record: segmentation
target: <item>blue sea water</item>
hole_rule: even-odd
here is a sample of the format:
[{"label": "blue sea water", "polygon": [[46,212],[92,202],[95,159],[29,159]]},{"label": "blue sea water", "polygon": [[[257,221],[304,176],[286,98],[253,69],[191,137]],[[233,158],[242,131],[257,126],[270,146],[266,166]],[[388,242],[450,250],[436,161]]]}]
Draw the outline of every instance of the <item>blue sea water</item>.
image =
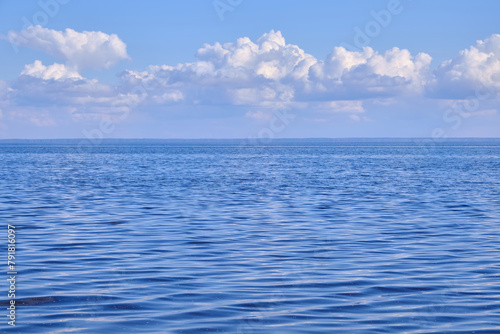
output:
[{"label": "blue sea water", "polygon": [[[278,140],[265,144],[246,145],[240,141],[144,141],[109,141],[82,148],[77,141],[0,141],[0,218],[3,227],[1,305],[0,332],[7,333],[473,333],[500,333],[500,140],[460,140],[435,142],[422,140]],[[16,227],[16,327],[7,325],[7,223]]]}]

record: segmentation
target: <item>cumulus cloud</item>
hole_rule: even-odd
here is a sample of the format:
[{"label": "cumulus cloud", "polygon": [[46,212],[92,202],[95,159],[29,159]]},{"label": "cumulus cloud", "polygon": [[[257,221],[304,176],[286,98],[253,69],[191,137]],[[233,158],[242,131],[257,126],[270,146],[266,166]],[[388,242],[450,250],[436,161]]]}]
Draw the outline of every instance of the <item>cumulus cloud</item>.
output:
[{"label": "cumulus cloud", "polygon": [[[126,45],[118,36],[113,34],[109,35],[98,31],[88,31],[78,32],[72,29],[61,31],[52,30],[38,26],[30,26],[24,31],[10,31],[5,38],[13,44],[43,51],[50,55],[64,60],[65,64],[57,63],[50,65],[45,65],[39,60],[25,66],[17,79],[11,82],[6,93],[0,88],[0,96],[7,96],[9,102],[13,107],[18,106],[26,106],[35,105],[41,107],[67,108],[75,118],[79,118],[128,111],[132,105],[137,105],[137,96],[130,92],[120,92],[117,87],[99,83],[97,79],[87,79],[80,74],[81,70],[88,68],[108,68],[121,60],[129,58],[126,49]],[[15,114],[22,118],[29,119],[33,122],[36,118],[26,116],[17,110]],[[165,93],[158,97],[158,104],[171,97]],[[39,125],[48,124],[38,121]]]},{"label": "cumulus cloud", "polygon": [[6,87],[0,82],[0,107],[8,103],[21,105],[66,106],[76,118],[127,112],[132,108],[176,105],[235,106],[248,111],[245,117],[260,121],[268,119],[274,109],[292,108],[321,112],[344,113],[353,120],[366,120],[364,100],[371,100],[373,105],[389,106],[404,96],[442,96],[453,92],[453,99],[464,99],[477,84],[499,91],[498,80],[500,74],[500,35],[494,35],[459,53],[457,57],[442,64],[433,73],[430,68],[431,56],[425,53],[413,54],[405,49],[393,48],[380,53],[367,46],[361,51],[349,51],[342,47],[335,47],[324,60],[319,60],[296,45],[288,44],[280,31],[270,31],[254,41],[244,36],[231,43],[206,44],[196,51],[196,61],[174,65],[151,65],[147,71],[127,70],[120,74],[117,85],[103,84],[96,80],[83,77],[79,69],[93,67],[107,67],[128,57],[125,44],[115,35],[109,35],[99,32],[77,32],[70,29],[60,32],[36,26],[27,29],[28,35],[9,31],[8,39],[18,44],[42,50],[67,62],[44,65],[39,61],[26,65],[17,79]]},{"label": "cumulus cloud", "polygon": [[413,57],[407,49],[394,48],[381,54],[366,46],[361,52],[349,51],[342,47],[335,47],[332,52],[326,59],[311,66],[309,79],[305,90],[307,99],[308,95],[321,99],[364,98],[389,97],[404,94],[419,94],[423,89],[428,79],[429,67],[432,58],[424,53],[420,53]]},{"label": "cumulus cloud", "polygon": [[125,89],[132,89],[138,86],[149,87],[150,97],[154,99],[157,95],[167,92],[170,96],[176,91],[176,96],[182,96],[182,100],[206,104],[213,104],[248,105],[266,107],[284,107],[293,100],[295,90],[294,82],[307,76],[308,67],[316,61],[312,56],[307,54],[297,46],[286,44],[280,32],[271,31],[260,38],[254,43],[248,38],[240,38],[234,43],[205,45],[196,53],[197,61],[190,63],[185,63],[174,66],[163,65],[150,67],[150,71],[146,72],[127,71],[122,74],[121,86]]},{"label": "cumulus cloud", "polygon": [[199,49],[196,55],[199,61],[190,65],[196,68],[206,68],[205,72],[195,71],[197,74],[214,75],[220,78],[228,81],[247,82],[252,82],[256,79],[275,81],[289,79],[293,79],[297,80],[306,76],[309,67],[316,62],[314,57],[306,53],[296,45],[287,44],[280,31],[272,31],[261,36],[255,43],[246,37],[238,39],[235,43],[226,43],[222,45],[218,43],[211,45],[206,44],[203,48]]},{"label": "cumulus cloud", "polygon": [[69,69],[63,64],[53,63],[55,64],[48,66],[44,66],[38,59],[32,64],[26,65],[21,74],[38,78],[45,80],[51,80],[70,79],[68,78],[77,79],[83,79],[77,71]]},{"label": "cumulus cloud", "polygon": [[127,71],[121,75],[122,88],[138,86],[149,87],[150,98],[154,99],[158,94],[178,92],[183,101],[192,101],[196,103],[241,105],[270,108],[283,108],[292,106],[296,103],[301,103],[374,97],[388,97],[408,92],[419,93],[427,81],[431,57],[423,53],[413,56],[408,50],[392,49],[381,54],[368,47],[361,52],[352,52],[337,46],[325,61],[320,61],[297,46],[287,43],[280,31],[272,31],[263,35],[255,42],[247,38],[240,38],[234,43],[205,45],[196,52],[197,61],[170,66],[166,65],[152,66],[145,72]]},{"label": "cumulus cloud", "polygon": [[43,51],[48,54],[67,61],[67,65],[78,69],[91,68],[108,68],[122,60],[129,58],[126,49],[126,44],[115,34],[109,35],[99,31],[88,31],[78,32],[69,28],[63,31],[58,31],[38,26],[31,26],[22,31],[9,31],[6,38],[10,42],[16,45]]},{"label": "cumulus cloud", "polygon": [[500,34],[495,34],[483,40],[477,41],[475,46],[460,51],[456,57],[442,63],[434,72],[435,77],[433,82],[428,87],[429,92],[432,96],[450,98],[461,98],[478,95],[483,96],[492,96],[500,93]]}]

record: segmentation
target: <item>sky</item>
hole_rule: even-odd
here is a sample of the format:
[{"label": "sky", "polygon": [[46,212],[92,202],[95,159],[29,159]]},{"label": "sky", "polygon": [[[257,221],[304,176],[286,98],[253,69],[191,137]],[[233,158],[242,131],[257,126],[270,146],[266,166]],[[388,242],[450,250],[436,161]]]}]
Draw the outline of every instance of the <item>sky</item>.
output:
[{"label": "sky", "polygon": [[191,1],[78,1],[72,0],[0,1],[0,139],[86,138],[96,143],[103,138],[288,138],[409,137],[443,138],[452,137],[500,137],[500,1],[420,1],[414,0],[320,1],[205,0]]}]

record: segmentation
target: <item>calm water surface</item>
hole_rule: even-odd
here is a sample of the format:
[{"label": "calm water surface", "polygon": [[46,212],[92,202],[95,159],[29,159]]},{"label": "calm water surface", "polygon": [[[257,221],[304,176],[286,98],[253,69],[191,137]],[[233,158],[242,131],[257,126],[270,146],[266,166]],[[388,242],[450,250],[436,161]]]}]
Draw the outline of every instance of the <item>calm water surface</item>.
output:
[{"label": "calm water surface", "polygon": [[0,142],[0,219],[4,229],[3,258],[5,279],[7,223],[17,226],[17,327],[7,326],[7,281],[2,279],[0,331],[7,333],[480,333],[500,333],[500,141],[462,141],[423,146],[414,141],[382,142],[276,141],[269,145],[243,146],[238,142],[128,142],[120,143],[106,142],[86,152],[73,143],[46,143]]}]

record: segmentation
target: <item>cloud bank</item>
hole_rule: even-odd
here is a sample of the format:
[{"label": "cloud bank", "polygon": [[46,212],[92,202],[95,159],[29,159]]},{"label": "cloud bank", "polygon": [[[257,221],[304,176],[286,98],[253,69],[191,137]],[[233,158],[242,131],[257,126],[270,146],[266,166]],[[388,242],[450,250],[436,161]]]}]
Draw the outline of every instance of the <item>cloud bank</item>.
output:
[{"label": "cloud bank", "polygon": [[479,89],[487,90],[490,98],[497,98],[500,91],[500,35],[493,35],[460,52],[453,58],[431,69],[431,55],[424,53],[413,54],[408,50],[395,47],[380,53],[367,46],[361,51],[350,51],[338,46],[323,60],[319,60],[296,45],[286,43],[281,31],[270,31],[254,41],[244,36],[231,43],[204,44],[196,53],[196,61],[174,65],[151,65],[147,71],[128,70],[121,73],[115,85],[102,84],[98,80],[85,78],[82,72],[90,68],[108,68],[129,57],[126,50],[126,45],[118,36],[101,32],[79,32],[69,29],[57,31],[35,26],[20,32],[10,31],[5,39],[14,44],[43,51],[66,62],[46,65],[37,60],[22,69],[18,78],[0,90],[0,107],[29,105],[66,106],[77,119],[82,115],[107,115],[140,107],[164,106],[166,111],[172,105],[220,106],[248,107],[247,117],[258,120],[268,117],[265,110],[291,108],[347,113],[354,119],[361,119],[355,115],[365,112],[364,102],[370,100],[380,104],[408,97],[448,99],[465,99]]},{"label": "cloud bank", "polygon": [[242,105],[277,108],[292,106],[297,103],[360,99],[421,93],[428,80],[431,57],[423,52],[414,56],[409,51],[394,48],[381,54],[368,47],[364,48],[363,52],[352,52],[340,47],[335,47],[330,55],[323,61],[318,60],[297,46],[286,43],[280,31],[263,34],[255,43],[248,38],[241,38],[232,43],[205,45],[196,52],[197,62],[172,65],[151,66],[147,72],[127,71],[121,75],[121,87],[129,90],[135,86],[152,87],[149,91],[150,99],[163,100],[158,98],[163,92],[171,95],[175,92],[187,103]]}]

